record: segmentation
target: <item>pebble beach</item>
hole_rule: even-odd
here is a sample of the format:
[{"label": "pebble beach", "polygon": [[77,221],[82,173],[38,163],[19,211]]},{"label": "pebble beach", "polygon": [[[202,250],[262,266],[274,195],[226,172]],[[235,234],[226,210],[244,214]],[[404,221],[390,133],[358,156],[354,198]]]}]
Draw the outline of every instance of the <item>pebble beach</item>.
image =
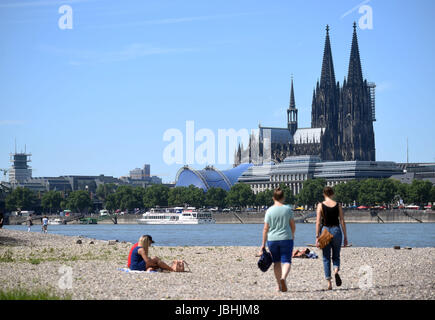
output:
[{"label": "pebble beach", "polygon": [[[327,292],[320,249],[310,248],[320,257],[316,259],[293,258],[291,271],[287,280],[288,292],[277,292],[272,268],[263,274],[257,266],[259,247],[198,247],[194,246],[178,247],[151,247],[150,255],[159,257],[169,264],[175,259],[185,259],[189,264],[191,272],[180,273],[168,272],[140,273],[123,272],[118,268],[125,268],[128,254],[132,243],[100,240],[51,234],[0,229],[0,290],[4,291],[19,288],[29,291],[44,289],[49,290],[61,298],[77,300],[114,300],[118,299],[173,300],[227,300],[231,299],[268,300],[318,300],[431,300],[435,299],[435,248],[413,248],[407,249],[348,247],[341,250],[341,276],[343,283],[341,287],[333,286],[333,290]],[[70,281],[65,281],[68,274]]]}]

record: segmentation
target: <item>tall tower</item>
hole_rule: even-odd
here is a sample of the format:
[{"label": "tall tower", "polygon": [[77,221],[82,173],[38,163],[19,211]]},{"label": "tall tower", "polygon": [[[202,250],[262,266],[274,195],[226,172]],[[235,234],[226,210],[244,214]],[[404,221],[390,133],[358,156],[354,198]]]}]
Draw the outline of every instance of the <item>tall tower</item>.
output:
[{"label": "tall tower", "polygon": [[326,29],[326,34],[322,66],[320,84],[318,80],[313,94],[312,111],[312,128],[325,128],[325,132],[322,140],[322,160],[340,160],[337,150],[338,140],[338,116],[339,94],[339,85],[335,80],[335,75],[330,41],[329,32],[329,27],[327,24]]},{"label": "tall tower", "polygon": [[373,124],[374,119],[373,104],[371,92],[371,88],[373,84],[369,85],[363,78],[356,28],[356,23],[353,24],[353,33],[351,50],[349,63],[348,76],[344,81],[340,96],[340,129],[340,151],[341,155],[345,161],[356,160],[375,161],[375,146]]},{"label": "tall tower", "polygon": [[291,83],[291,90],[289,107],[287,111],[287,115],[288,129],[289,129],[292,136],[294,135],[298,127],[298,111],[295,104],[294,90],[293,83],[293,78],[292,76]]},{"label": "tall tower", "polygon": [[28,163],[31,162],[31,154],[24,152],[19,153],[15,152],[10,154],[10,161],[12,162],[12,166],[9,170],[9,183],[16,184],[24,182],[32,177],[32,170]]}]

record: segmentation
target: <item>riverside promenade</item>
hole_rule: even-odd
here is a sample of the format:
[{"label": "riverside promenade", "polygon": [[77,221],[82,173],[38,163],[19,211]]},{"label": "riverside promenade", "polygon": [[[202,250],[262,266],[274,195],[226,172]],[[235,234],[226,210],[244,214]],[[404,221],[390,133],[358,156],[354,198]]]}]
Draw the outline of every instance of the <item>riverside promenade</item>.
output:
[{"label": "riverside promenade", "polygon": [[319,255],[319,259],[293,259],[292,268],[288,280],[289,292],[279,293],[275,291],[275,283],[272,269],[263,274],[257,267],[257,257],[258,247],[152,247],[149,252],[153,256],[158,256],[166,262],[170,262],[174,259],[184,259],[190,264],[191,273],[128,273],[117,270],[126,266],[127,255],[132,244],[50,234],[0,229],[0,291],[5,292],[19,288],[28,292],[39,290],[46,290],[61,298],[82,299],[144,299],[148,300],[181,299],[191,300],[196,299],[240,299],[267,300],[314,299],[377,300],[382,299],[435,300],[435,283],[434,268],[435,248],[417,248],[407,249],[350,247],[342,249],[341,276],[344,284],[338,288],[334,286],[332,291],[326,291],[320,250],[316,248],[312,249]]}]

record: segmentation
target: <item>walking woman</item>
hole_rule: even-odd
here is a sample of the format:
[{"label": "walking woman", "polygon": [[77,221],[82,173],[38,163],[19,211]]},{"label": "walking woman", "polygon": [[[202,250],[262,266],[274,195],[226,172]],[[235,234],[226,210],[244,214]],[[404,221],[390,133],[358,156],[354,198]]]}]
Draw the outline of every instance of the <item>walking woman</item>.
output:
[{"label": "walking woman", "polygon": [[293,248],[293,243],[295,231],[295,223],[293,217],[293,210],[288,206],[283,204],[285,199],[283,190],[278,188],[274,190],[273,198],[274,204],[267,210],[265,215],[262,246],[259,254],[261,254],[267,242],[267,244],[271,253],[274,266],[274,272],[277,283],[277,291],[287,292],[286,280],[291,268],[291,260]]},{"label": "walking woman", "polygon": [[176,271],[174,270],[160,259],[161,258],[155,257],[151,258],[148,256],[149,252],[149,248],[153,242],[151,235],[144,235],[139,238],[138,245],[132,250],[131,255],[131,263],[130,268],[131,270],[148,271],[155,271],[159,268],[170,271]]},{"label": "walking woman", "polygon": [[327,186],[323,189],[324,202],[317,204],[316,235],[316,246],[319,247],[319,243],[318,239],[321,233],[321,228],[325,228],[331,233],[333,237],[329,244],[328,244],[322,249],[323,253],[323,258],[324,272],[328,287],[327,286],[328,291],[332,289],[331,276],[331,252],[336,285],[341,287],[342,281],[338,273],[340,269],[340,251],[343,239],[344,241],[344,246],[348,245],[346,226],[341,205],[332,199],[334,192],[332,188]]}]

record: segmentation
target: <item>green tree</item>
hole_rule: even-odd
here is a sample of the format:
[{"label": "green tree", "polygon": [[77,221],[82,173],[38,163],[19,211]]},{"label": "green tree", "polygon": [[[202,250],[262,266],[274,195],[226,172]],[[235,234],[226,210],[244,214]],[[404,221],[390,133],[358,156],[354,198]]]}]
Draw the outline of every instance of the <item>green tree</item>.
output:
[{"label": "green tree", "polygon": [[256,201],[255,201],[257,206],[265,206],[269,207],[273,205],[273,198],[272,200],[273,194],[273,190],[269,190],[269,189],[257,193],[256,196]]},{"label": "green tree", "polygon": [[196,208],[203,207],[205,203],[205,194],[203,189],[201,188],[196,187],[193,185],[191,185],[185,189],[186,195],[185,194],[186,199],[186,203],[191,206],[198,207]]},{"label": "green tree", "polygon": [[430,194],[430,203],[431,201],[433,205],[435,202],[435,186],[432,186]]},{"label": "green tree", "polygon": [[169,187],[162,185],[161,185],[156,184],[146,188],[142,199],[144,207],[149,208],[160,206],[165,207],[163,206],[168,206]]},{"label": "green tree", "polygon": [[210,187],[207,191],[205,195],[205,204],[206,206],[222,208],[225,207],[225,199],[227,195],[227,191],[221,188]]},{"label": "green tree", "polygon": [[382,198],[380,194],[380,184],[378,179],[370,178],[369,179],[365,179],[361,181],[358,197],[358,203],[367,206],[372,206],[382,201]]},{"label": "green tree", "polygon": [[70,193],[67,199],[67,205],[68,209],[72,210],[76,210],[80,212],[81,213],[85,211],[85,212],[90,208],[91,208],[93,204],[89,194],[87,191],[82,190],[78,190]]},{"label": "green tree", "polygon": [[96,192],[96,194],[99,199],[105,201],[108,196],[109,195],[115,193],[117,188],[117,185],[113,183],[108,183],[106,184],[101,184],[97,187]]},{"label": "green tree", "polygon": [[409,192],[408,196],[410,201],[411,202],[418,205],[424,205],[428,203],[431,196],[432,183],[428,181],[418,180],[414,179],[409,187],[408,192]]},{"label": "green tree", "polygon": [[359,189],[360,185],[360,181],[356,180],[350,180],[349,182],[343,183],[338,184],[334,187],[335,199],[337,202],[349,205],[352,205],[358,198]]},{"label": "green tree", "polygon": [[238,183],[234,185],[233,185],[227,194],[226,201],[227,205],[235,207],[244,207],[250,205],[255,205],[255,197],[249,185],[247,184],[242,183]]},{"label": "green tree", "polygon": [[319,202],[323,201],[323,190],[326,184],[325,179],[309,179],[304,181],[302,189],[298,195],[296,200],[297,204],[302,205],[308,205],[308,207],[313,207]]},{"label": "green tree", "polygon": [[41,203],[42,207],[46,210],[49,210],[50,215],[54,209],[54,211],[60,210],[61,206],[61,202],[63,201],[62,192],[52,190],[47,192],[42,196]]},{"label": "green tree", "polygon": [[105,208],[108,210],[112,212],[118,209],[119,209],[119,202],[117,198],[116,194],[108,194],[105,201]]},{"label": "green tree", "polygon": [[174,187],[169,190],[168,195],[168,205],[171,206],[185,206],[186,203],[187,205],[186,191],[187,187]]},{"label": "green tree", "polygon": [[117,199],[118,209],[124,210],[129,209],[127,210],[132,210],[136,208],[141,208],[143,205],[143,198],[142,200],[143,194],[140,188],[142,187],[137,187],[135,188],[131,186],[127,186],[123,185],[118,187],[115,194]]},{"label": "green tree", "polygon": [[[290,187],[283,183],[281,183],[280,186],[281,190],[283,190],[285,199],[284,203],[287,204],[294,205],[296,202],[296,198],[293,194],[292,189],[291,191]],[[272,194],[273,196],[273,191]]]},{"label": "green tree", "polygon": [[37,203],[37,197],[34,192],[27,188],[21,187],[17,187],[6,197],[5,202],[7,210],[14,211],[19,209],[22,210],[32,210],[36,207]]}]

